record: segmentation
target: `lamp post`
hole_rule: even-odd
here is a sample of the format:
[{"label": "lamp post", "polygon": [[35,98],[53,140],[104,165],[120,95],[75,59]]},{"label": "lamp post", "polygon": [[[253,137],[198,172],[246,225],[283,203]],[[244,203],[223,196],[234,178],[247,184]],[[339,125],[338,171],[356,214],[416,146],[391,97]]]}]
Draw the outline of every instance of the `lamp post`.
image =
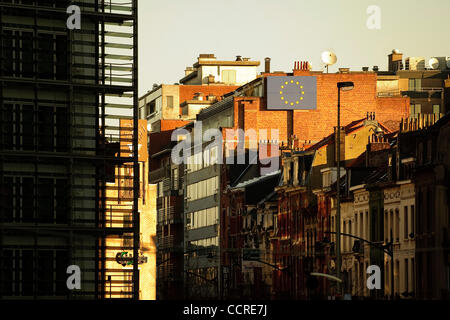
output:
[{"label": "lamp post", "polygon": [[[337,193],[336,228],[336,240],[337,262],[337,278],[341,278],[341,245],[340,241],[341,233],[341,226],[340,222],[341,218],[340,205],[340,161],[340,149],[341,145],[340,136],[340,97],[341,91],[350,91],[355,87],[353,82],[337,82],[338,93],[338,97],[337,120],[337,126],[336,141],[335,143],[337,147]],[[337,281],[337,290],[340,295],[341,293],[341,283]]]}]

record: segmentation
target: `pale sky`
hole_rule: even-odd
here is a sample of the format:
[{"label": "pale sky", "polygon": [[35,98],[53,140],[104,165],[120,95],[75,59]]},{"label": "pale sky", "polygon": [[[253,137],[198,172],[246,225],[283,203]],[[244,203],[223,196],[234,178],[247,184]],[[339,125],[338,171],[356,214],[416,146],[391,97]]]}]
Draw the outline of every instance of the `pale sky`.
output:
[{"label": "pale sky", "polygon": [[[323,51],[332,50],[338,55],[338,63],[329,70],[334,73],[339,67],[348,67],[358,71],[364,66],[370,67],[377,65],[384,71],[387,67],[387,55],[395,48],[404,53],[404,58],[411,56],[423,56],[427,62],[432,56],[450,56],[450,0],[256,0],[139,0],[139,95],[145,94],[156,83],[172,84],[178,82],[184,75],[185,66],[192,66],[200,53],[213,53],[220,60],[234,60],[237,55],[261,61],[260,71],[264,70],[264,57],[272,57],[271,71],[292,71],[294,61],[309,61],[315,70],[321,70],[322,66],[320,57]],[[370,5],[378,5],[381,10],[381,30],[369,30],[366,25],[369,15],[366,11]]]}]

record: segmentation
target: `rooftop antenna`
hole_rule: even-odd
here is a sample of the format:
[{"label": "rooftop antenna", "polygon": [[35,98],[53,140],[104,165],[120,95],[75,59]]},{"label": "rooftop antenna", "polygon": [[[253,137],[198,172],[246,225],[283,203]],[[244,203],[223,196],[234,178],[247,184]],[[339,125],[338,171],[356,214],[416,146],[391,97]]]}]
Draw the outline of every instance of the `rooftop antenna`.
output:
[{"label": "rooftop antenna", "polygon": [[337,60],[337,58],[336,54],[330,51],[327,51],[323,52],[321,57],[322,59],[322,61],[325,65],[328,73],[329,66],[332,65],[336,64]]}]

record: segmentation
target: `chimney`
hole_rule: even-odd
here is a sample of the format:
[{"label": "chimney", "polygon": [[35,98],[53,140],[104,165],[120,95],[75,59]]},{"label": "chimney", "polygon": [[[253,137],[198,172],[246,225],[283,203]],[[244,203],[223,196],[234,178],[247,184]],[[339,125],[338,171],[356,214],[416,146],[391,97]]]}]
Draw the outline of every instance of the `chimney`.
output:
[{"label": "chimney", "polygon": [[362,71],[367,72],[369,71],[369,67],[362,67]]},{"label": "chimney", "polygon": [[242,61],[242,56],[238,55],[236,57],[236,61]]},{"label": "chimney", "polygon": [[194,68],[192,67],[186,67],[185,72],[185,76],[186,76],[192,73],[193,71],[194,73]]},{"label": "chimney", "polygon": [[214,60],[216,59],[214,54],[200,54],[198,58],[201,59],[210,59]]},{"label": "chimney", "polygon": [[271,58],[267,57],[265,59],[265,73],[270,73],[270,69],[271,65],[270,67],[271,62]]},{"label": "chimney", "polygon": [[379,67],[377,66],[373,66],[373,70],[374,72],[378,72],[379,71]]}]

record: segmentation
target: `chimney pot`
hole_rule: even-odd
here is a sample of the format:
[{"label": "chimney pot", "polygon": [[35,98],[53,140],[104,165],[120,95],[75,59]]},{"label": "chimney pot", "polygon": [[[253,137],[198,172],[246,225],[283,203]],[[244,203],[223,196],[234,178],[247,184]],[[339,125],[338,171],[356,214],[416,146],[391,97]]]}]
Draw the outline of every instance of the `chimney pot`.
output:
[{"label": "chimney pot", "polygon": [[271,63],[271,59],[270,57],[266,57],[265,60],[265,73],[270,73]]}]

